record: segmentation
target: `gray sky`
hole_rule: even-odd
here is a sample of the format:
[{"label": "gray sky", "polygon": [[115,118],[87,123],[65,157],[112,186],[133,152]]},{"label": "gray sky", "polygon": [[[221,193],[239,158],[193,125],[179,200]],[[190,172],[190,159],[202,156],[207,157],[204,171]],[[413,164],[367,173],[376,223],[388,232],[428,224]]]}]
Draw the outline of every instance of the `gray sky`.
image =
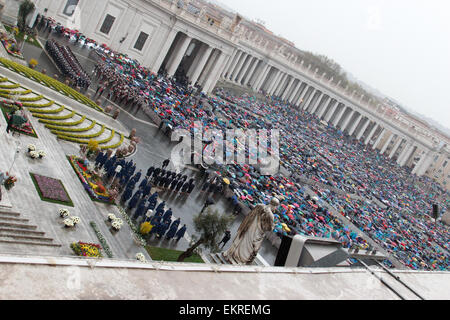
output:
[{"label": "gray sky", "polygon": [[266,27],[273,32],[295,43],[297,48],[326,55],[336,61],[346,70],[365,83],[396,100],[407,108],[428,116],[450,129],[450,100],[447,96],[450,92],[450,1],[446,0],[310,0],[280,0],[276,1],[258,0],[221,0],[224,4],[250,19],[261,19],[266,22]]}]

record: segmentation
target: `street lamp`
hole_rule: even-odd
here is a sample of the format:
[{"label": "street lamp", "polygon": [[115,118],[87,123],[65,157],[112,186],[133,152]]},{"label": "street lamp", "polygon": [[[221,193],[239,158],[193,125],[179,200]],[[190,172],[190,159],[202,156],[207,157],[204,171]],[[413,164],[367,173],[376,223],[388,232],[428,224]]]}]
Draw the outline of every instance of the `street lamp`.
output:
[{"label": "street lamp", "polygon": [[10,172],[20,152],[21,146],[21,145],[20,141],[15,142],[17,143],[16,147],[16,151],[14,155],[14,158],[9,170],[7,171]]},{"label": "street lamp", "polygon": [[122,169],[122,167],[123,166],[119,165],[115,168],[115,173],[111,181],[110,185],[111,187],[113,183],[117,174],[118,172],[119,174]]}]

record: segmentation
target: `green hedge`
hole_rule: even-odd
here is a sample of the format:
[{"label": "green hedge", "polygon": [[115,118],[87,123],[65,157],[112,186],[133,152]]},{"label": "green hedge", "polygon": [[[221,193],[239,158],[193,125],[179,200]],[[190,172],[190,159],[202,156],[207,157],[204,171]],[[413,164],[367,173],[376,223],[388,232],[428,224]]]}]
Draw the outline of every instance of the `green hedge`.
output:
[{"label": "green hedge", "polygon": [[58,116],[43,114],[36,113],[32,113],[33,116],[37,118],[52,120],[64,120],[72,118],[76,113],[74,112],[76,111],[72,111],[72,112],[66,115]]},{"label": "green hedge", "polygon": [[[61,131],[68,132],[83,132],[88,131],[94,128],[96,124],[96,120],[90,122],[92,123],[87,127],[79,128],[70,128],[70,126],[66,128],[65,126],[59,125],[54,125],[46,124],[45,127],[51,130]],[[80,124],[83,122],[86,117],[83,118],[76,122],[78,122],[81,120]]]}]

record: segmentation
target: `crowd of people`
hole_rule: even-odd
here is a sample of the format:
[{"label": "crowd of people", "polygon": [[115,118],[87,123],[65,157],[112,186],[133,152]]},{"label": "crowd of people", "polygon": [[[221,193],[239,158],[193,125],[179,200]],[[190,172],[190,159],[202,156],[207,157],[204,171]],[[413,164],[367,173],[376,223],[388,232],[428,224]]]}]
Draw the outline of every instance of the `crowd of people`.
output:
[{"label": "crowd of people", "polygon": [[72,83],[76,86],[81,88],[85,90],[89,87],[91,83],[90,79],[69,47],[61,45],[56,41],[52,39],[46,40],[45,48],[58,67],[66,78],[69,78]]},{"label": "crowd of people", "polygon": [[[290,176],[279,173],[272,176],[262,176],[257,165],[239,164],[221,166],[216,170],[215,187],[210,187],[212,180],[207,180],[200,188],[213,191],[218,183],[234,192],[231,200],[236,204],[252,206],[258,203],[268,203],[273,196],[280,198],[281,206],[275,214],[275,233],[279,235],[296,234],[334,238],[347,247],[368,248],[368,244],[364,237],[368,236],[404,265],[414,269],[437,270],[447,270],[449,265],[449,228],[440,223],[434,224],[428,216],[432,203],[439,203],[442,211],[450,207],[450,194],[434,181],[426,177],[413,175],[410,168],[398,166],[395,162],[345,133],[301,109],[275,96],[267,96],[263,100],[246,94],[238,96],[219,87],[212,96],[208,96],[174,77],[170,78],[162,74],[154,74],[126,56],[97,45],[96,49],[102,57],[102,61],[95,67],[94,75],[98,80],[97,94],[102,94],[126,108],[131,106],[141,108],[146,114],[154,113],[173,129],[181,128],[190,130],[194,133],[199,130],[198,122],[205,128],[224,130],[232,128],[253,129],[280,129],[280,165],[289,172]],[[340,222],[333,213],[317,203],[323,199],[360,229],[360,235],[350,230]],[[300,177],[343,191],[338,193],[319,187],[311,187],[318,199],[313,199],[307,196],[299,178]],[[170,189],[178,177],[166,173],[165,178],[152,182]],[[239,148],[246,148],[244,143],[235,139],[232,143]],[[355,195],[364,200],[357,200],[348,195]],[[257,151],[245,149],[247,155]]]},{"label": "crowd of people", "polygon": [[142,169],[135,173],[136,169],[136,164],[131,160],[127,161],[123,158],[118,158],[114,155],[109,155],[105,152],[99,152],[95,159],[95,166],[98,168],[103,168],[106,172],[108,179],[113,180],[112,185],[122,193],[120,201],[125,204],[131,217],[136,221],[140,223],[149,222],[151,227],[150,235],[155,235],[158,239],[164,237],[169,240],[175,237],[177,242],[183,237],[187,229],[186,224],[179,228],[181,219],[172,219],[172,208],[165,209],[166,201],[159,201],[159,196],[158,191],[151,192],[155,187],[161,192],[167,191],[178,192],[182,195],[189,195],[195,187],[193,178],[188,179],[187,175],[178,174],[172,171],[166,169],[171,159],[164,160],[160,168],[152,166],[148,169],[145,177],[142,177]]}]

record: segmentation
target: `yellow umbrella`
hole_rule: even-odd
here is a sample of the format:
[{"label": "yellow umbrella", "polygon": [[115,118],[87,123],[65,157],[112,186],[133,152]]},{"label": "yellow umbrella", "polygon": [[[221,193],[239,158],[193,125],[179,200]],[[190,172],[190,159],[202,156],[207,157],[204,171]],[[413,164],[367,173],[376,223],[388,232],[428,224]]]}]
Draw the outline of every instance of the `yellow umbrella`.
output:
[{"label": "yellow umbrella", "polygon": [[225,184],[229,185],[230,183],[229,179],[225,178],[222,180],[226,183]]}]

